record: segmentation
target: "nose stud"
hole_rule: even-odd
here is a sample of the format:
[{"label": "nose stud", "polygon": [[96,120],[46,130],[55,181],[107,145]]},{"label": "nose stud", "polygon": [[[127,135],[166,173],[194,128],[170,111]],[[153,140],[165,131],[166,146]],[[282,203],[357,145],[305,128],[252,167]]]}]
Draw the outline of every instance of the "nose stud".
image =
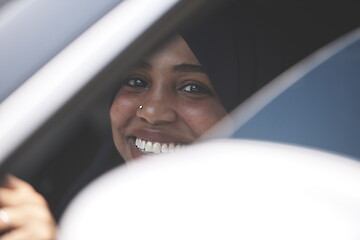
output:
[{"label": "nose stud", "polygon": [[141,105],[140,104],[139,109],[143,109],[143,105]]}]

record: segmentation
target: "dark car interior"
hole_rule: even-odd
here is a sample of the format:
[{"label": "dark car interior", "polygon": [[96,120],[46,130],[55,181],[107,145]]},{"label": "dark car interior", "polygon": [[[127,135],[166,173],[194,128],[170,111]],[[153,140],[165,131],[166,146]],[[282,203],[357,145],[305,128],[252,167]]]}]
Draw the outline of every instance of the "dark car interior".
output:
[{"label": "dark car interior", "polygon": [[[248,42],[252,43],[253,49],[239,49],[239,51],[247,51],[246,59],[242,59],[247,70],[247,74],[251,74],[253,79],[243,97],[244,101],[253,93],[290,67],[318,49],[350,31],[360,26],[359,3],[353,0],[337,1],[311,0],[235,0],[231,1],[202,1],[194,7],[189,0],[177,6],[147,31],[122,54],[100,73],[75,97],[55,115],[2,164],[0,173],[10,172],[30,182],[47,199],[57,221],[69,202],[86,184],[108,170],[123,163],[112,142],[108,110],[117,87],[116,79],[140,57],[147,53],[160,44],[177,29],[186,29],[198,23],[209,21],[213,15],[231,7],[232,28],[238,29],[239,47]],[[253,62],[255,67],[246,67],[249,62]],[[240,37],[247,30],[247,39]]]}]

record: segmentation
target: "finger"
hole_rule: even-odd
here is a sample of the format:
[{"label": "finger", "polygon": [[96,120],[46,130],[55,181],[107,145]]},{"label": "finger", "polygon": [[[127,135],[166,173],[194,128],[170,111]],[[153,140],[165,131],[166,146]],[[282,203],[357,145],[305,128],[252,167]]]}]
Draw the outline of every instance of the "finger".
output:
[{"label": "finger", "polygon": [[38,193],[34,191],[33,192],[17,191],[6,189],[0,189],[0,207],[9,207],[22,205],[29,204],[38,205],[42,205],[47,206],[47,203],[43,196]]},{"label": "finger", "polygon": [[[22,196],[23,196],[29,200],[33,200],[31,201],[26,201],[29,203],[37,203],[42,204],[46,203],[45,199],[34,189],[32,185],[25,181],[12,175],[8,175],[7,178],[11,188],[15,189],[16,190],[22,194]],[[31,195],[33,197],[28,197]]]},{"label": "finger", "polygon": [[0,209],[0,231],[5,231],[10,229],[10,217],[6,211],[5,209]]},{"label": "finger", "polygon": [[14,227],[12,227],[10,212],[8,208],[1,208],[1,211],[2,217],[0,217],[0,231],[2,232],[10,230]]},{"label": "finger", "polygon": [[46,227],[43,225],[29,225],[29,226],[19,229],[14,230],[7,232],[0,237],[0,240],[55,240],[56,236],[56,228],[54,227]]},{"label": "finger", "polygon": [[34,240],[55,240],[55,239],[57,232],[56,224],[53,222],[46,222],[36,221],[28,224],[19,228],[12,229],[7,231],[2,235],[0,235],[0,240],[20,240],[24,239],[29,240],[33,239]]},{"label": "finger", "polygon": [[5,178],[4,187],[12,189],[20,188],[24,190],[31,191],[33,191],[34,190],[32,186],[28,183],[25,181],[18,178],[13,175],[8,174]]},{"label": "finger", "polygon": [[0,231],[5,231],[17,228],[21,228],[32,223],[41,223],[46,225],[48,224],[50,225],[55,223],[50,212],[46,207],[31,205],[25,205],[23,206],[2,208],[2,211],[6,213],[7,217],[7,221],[0,221]]},{"label": "finger", "polygon": [[21,184],[16,186],[16,188],[0,188],[0,206],[16,206],[24,204],[28,204],[45,205],[47,206],[47,203],[43,196],[35,191],[32,187],[29,187],[29,184],[23,185],[25,184]]},{"label": "finger", "polygon": [[32,197],[29,196],[29,194],[25,194],[15,190],[6,188],[0,188],[0,207],[8,207],[15,206],[19,205],[24,204],[30,201]]},{"label": "finger", "polygon": [[25,231],[21,230],[15,230],[8,232],[4,234],[0,237],[0,240],[23,240],[28,239],[30,239],[28,240],[33,239],[28,237]]},{"label": "finger", "polygon": [[17,200],[16,195],[14,191],[7,188],[0,188],[0,206],[7,206],[9,202],[11,205],[13,202]]},{"label": "finger", "polygon": [[12,188],[16,186],[13,186],[14,182],[16,178],[14,175],[8,174],[4,177],[4,178],[2,186],[8,188]]}]

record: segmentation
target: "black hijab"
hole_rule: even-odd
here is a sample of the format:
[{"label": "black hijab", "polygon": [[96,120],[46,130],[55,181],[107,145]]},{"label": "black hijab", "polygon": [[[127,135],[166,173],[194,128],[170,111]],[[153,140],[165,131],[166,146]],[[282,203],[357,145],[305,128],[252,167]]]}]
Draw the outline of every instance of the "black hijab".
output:
[{"label": "black hijab", "polygon": [[191,28],[179,31],[197,58],[204,68],[216,91],[226,110],[230,112],[243,101],[266,83],[271,80],[281,72],[284,67],[281,60],[282,56],[279,50],[279,42],[274,38],[275,34],[267,29],[266,23],[256,16],[249,16],[247,7],[231,4],[200,22],[195,23],[191,22]]}]

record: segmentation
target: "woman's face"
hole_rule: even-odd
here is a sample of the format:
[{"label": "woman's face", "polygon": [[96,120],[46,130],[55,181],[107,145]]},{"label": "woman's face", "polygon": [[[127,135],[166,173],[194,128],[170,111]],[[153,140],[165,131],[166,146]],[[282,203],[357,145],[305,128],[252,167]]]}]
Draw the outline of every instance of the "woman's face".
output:
[{"label": "woman's face", "polygon": [[148,153],[171,152],[184,145],[190,144],[224,116],[226,112],[215,93],[210,81],[203,69],[183,38],[178,36],[150,57],[143,60],[122,78],[122,86],[119,90],[111,106],[110,113],[114,142],[119,152],[126,161],[133,159]]}]

